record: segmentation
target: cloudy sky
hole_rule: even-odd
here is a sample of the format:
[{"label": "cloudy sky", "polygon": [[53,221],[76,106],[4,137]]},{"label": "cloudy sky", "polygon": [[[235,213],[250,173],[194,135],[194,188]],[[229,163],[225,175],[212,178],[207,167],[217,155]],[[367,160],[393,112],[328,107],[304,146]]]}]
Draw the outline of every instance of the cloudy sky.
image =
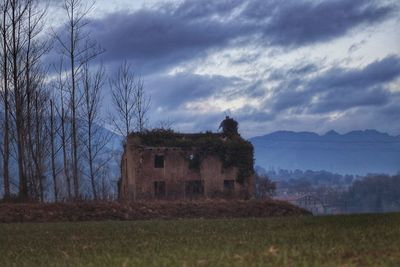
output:
[{"label": "cloudy sky", "polygon": [[[238,0],[200,0],[164,1],[98,0],[90,17],[89,29],[92,35],[106,51],[100,58],[110,72],[125,60],[131,63],[136,73],[143,77],[146,88],[152,99],[151,122],[154,126],[160,121],[170,120],[176,130],[188,132],[211,130],[216,131],[220,122],[227,113],[239,121],[242,134],[247,138],[279,130],[312,131],[320,133],[333,129],[343,133],[353,130],[372,128],[400,136],[400,3],[396,0]],[[61,1],[56,0],[50,8],[51,24],[58,25],[65,17],[59,6]]]}]

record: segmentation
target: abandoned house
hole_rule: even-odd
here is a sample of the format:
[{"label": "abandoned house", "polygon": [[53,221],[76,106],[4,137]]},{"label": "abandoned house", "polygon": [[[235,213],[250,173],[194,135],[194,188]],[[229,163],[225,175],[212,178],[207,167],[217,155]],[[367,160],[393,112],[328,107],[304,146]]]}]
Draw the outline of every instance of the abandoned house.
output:
[{"label": "abandoned house", "polygon": [[[232,119],[228,117],[220,124],[223,129],[223,133],[204,133],[188,134],[176,133],[170,130],[154,130],[141,133],[134,133],[130,134],[125,145],[121,165],[120,198],[129,200],[182,199],[225,197],[250,197],[253,193],[253,146],[247,141],[241,138],[237,131],[237,123]],[[234,122],[233,130],[229,128],[229,122]]]}]

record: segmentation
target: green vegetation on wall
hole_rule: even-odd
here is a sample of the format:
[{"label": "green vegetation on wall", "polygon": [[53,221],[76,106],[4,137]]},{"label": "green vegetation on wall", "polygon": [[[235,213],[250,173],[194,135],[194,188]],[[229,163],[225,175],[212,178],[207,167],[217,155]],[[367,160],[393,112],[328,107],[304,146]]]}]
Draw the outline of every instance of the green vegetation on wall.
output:
[{"label": "green vegetation on wall", "polygon": [[243,184],[246,182],[246,178],[252,176],[254,172],[253,163],[254,165],[254,151],[251,143],[241,138],[239,134],[229,136],[219,133],[213,133],[209,132],[198,134],[184,134],[173,132],[172,130],[158,129],[139,133],[132,134],[140,138],[140,144],[145,146],[162,147],[175,147],[183,149],[183,151],[187,152],[187,157],[190,169],[200,170],[201,162],[208,156],[216,156],[220,158],[224,168],[236,167],[238,170],[238,174],[236,180],[238,183]]}]

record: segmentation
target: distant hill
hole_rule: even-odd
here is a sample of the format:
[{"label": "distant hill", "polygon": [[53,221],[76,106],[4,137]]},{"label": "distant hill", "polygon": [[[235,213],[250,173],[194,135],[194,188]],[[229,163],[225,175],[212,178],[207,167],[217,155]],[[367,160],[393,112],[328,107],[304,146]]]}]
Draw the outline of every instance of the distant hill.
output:
[{"label": "distant hill", "polygon": [[324,170],[344,174],[355,174],[364,175],[370,173],[382,173],[393,174],[400,171],[400,136],[393,136],[373,130],[353,131],[346,134],[340,134],[332,130],[323,135],[319,135],[312,132],[301,132],[279,131],[262,136],[256,137],[250,139],[255,149],[255,154],[256,164],[267,170],[271,169],[304,170]]}]

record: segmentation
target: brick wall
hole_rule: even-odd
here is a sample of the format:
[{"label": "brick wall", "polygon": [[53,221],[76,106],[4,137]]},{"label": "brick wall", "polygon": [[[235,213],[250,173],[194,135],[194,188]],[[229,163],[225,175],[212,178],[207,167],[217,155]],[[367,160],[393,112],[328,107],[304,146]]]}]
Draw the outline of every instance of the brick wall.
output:
[{"label": "brick wall", "polygon": [[[137,146],[133,141],[126,146],[122,161],[121,172],[122,170],[121,195],[122,199],[135,200],[174,199],[189,199],[201,197],[230,197],[247,195],[252,194],[252,177],[249,177],[249,186],[245,187],[235,182],[233,191],[229,191],[229,186],[233,183],[223,181],[231,181],[236,179],[237,173],[237,168],[223,168],[221,160],[217,157],[213,156],[209,156],[203,159],[199,168],[190,168],[191,152],[182,150],[181,148],[143,147]],[[158,157],[158,162],[163,157],[163,167],[156,166],[155,157]]]}]

